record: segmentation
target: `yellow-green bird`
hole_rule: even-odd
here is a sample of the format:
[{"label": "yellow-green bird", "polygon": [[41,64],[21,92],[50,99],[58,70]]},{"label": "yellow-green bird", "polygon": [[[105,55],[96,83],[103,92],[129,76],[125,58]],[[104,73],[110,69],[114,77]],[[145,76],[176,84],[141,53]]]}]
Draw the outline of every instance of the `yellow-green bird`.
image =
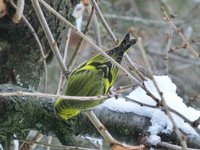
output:
[{"label": "yellow-green bird", "polygon": [[[118,73],[118,68],[114,65],[107,59],[102,55],[100,54],[89,59],[76,68],[75,68],[71,74],[68,79],[67,86],[67,88],[64,94],[70,96],[97,96],[106,95],[109,91],[109,90],[116,80]],[[101,100],[93,101],[85,101],[65,100],[64,100],[60,98],[55,102],[55,112],[57,116],[61,119],[66,121],[67,120],[72,117],[75,116],[84,110],[90,109],[96,106],[102,102]],[[122,42],[116,47],[110,50],[106,51],[107,54],[119,63],[121,63],[124,53],[128,50],[130,46],[136,43],[136,39],[131,39],[129,33],[127,33],[124,38]]]}]

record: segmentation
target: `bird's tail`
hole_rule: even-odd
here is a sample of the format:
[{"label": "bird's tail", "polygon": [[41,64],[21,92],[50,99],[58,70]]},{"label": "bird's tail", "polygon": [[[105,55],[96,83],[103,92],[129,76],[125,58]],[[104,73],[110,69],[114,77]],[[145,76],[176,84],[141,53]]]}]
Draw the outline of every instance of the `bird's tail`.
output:
[{"label": "bird's tail", "polygon": [[120,63],[122,59],[123,55],[131,46],[135,44],[137,40],[133,38],[131,38],[130,33],[127,33],[121,43],[116,47],[111,50],[107,51],[107,54],[114,58],[118,63]]},{"label": "bird's tail", "polygon": [[135,44],[137,40],[135,39],[131,39],[130,33],[127,33],[122,41],[119,45],[119,47],[118,45],[119,50],[124,52],[130,48],[130,46],[134,45]]}]

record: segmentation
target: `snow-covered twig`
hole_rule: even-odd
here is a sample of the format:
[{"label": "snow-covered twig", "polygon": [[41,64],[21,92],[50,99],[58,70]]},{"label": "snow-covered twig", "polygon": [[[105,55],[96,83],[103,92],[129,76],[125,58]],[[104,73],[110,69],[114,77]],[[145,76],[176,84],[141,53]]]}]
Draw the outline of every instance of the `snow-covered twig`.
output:
[{"label": "snow-covered twig", "polygon": [[[193,127],[196,132],[200,135],[200,129],[198,127],[200,118],[192,122],[183,115],[177,111],[168,106],[169,111],[175,114],[181,118],[192,127]],[[144,103],[138,101],[130,98],[126,96],[123,96],[123,97],[125,100],[133,102],[141,106],[150,107],[148,108],[153,108],[157,109],[164,110],[164,108],[160,106],[152,105],[151,105]]]},{"label": "snow-covered twig", "polygon": [[[169,118],[173,125],[175,131],[179,139],[180,139],[183,150],[187,150],[187,144],[184,136],[180,130],[178,128],[174,119],[171,114],[167,105],[162,91],[160,91],[160,89],[158,85],[153,76],[152,75],[152,80],[155,87],[159,95],[161,100],[160,101],[159,100],[160,104],[157,102],[158,106],[161,104],[163,106],[163,110]],[[153,72],[146,56],[145,50],[144,49],[142,45],[142,40],[139,36],[138,41],[138,45],[141,52],[144,60],[148,68],[148,71],[151,73],[149,74],[153,74]]]}]

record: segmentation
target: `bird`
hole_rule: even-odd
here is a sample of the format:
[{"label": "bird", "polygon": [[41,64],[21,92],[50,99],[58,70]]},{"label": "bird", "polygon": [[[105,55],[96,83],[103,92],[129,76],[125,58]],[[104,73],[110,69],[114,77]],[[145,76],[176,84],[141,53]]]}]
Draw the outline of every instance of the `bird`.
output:
[{"label": "bird", "polygon": [[[100,54],[97,55],[92,57],[75,68],[69,76],[66,87],[66,92],[65,90],[64,95],[71,96],[99,96],[106,95],[108,94],[111,87],[112,87],[116,80],[118,73],[119,69],[108,60],[107,58]],[[102,100],[98,100],[92,101],[91,100],[85,101],[69,100],[71,99],[65,100],[61,98],[58,98],[55,103],[54,105],[55,111],[56,116],[62,120],[66,121],[71,118],[77,115],[81,112],[85,110],[89,110],[102,103],[103,101]],[[120,64],[122,60],[124,54],[131,46],[135,44],[137,40],[135,38],[131,38],[130,34],[128,33],[127,33],[121,42],[115,47],[109,50],[105,51],[107,55],[108,55],[113,58],[116,62]]]}]

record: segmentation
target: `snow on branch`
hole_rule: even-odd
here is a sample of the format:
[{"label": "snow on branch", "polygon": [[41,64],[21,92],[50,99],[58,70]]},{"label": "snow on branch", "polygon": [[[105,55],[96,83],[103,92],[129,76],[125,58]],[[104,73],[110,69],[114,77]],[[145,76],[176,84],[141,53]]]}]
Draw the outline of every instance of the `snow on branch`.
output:
[{"label": "snow on branch", "polygon": [[[149,134],[150,132],[149,142],[154,145],[158,144],[161,140],[158,134],[163,133],[168,134],[172,133],[174,129],[172,124],[167,115],[163,111],[162,109],[158,109],[156,102],[148,95],[146,93],[141,87],[138,87],[127,96],[130,100],[131,99],[135,101],[127,101],[126,98],[119,98],[116,100],[115,98],[111,98],[104,103],[101,107],[105,107],[110,109],[116,111],[124,113],[128,113],[132,112],[139,115],[145,116],[151,119],[151,124],[148,128]],[[180,113],[192,123],[198,122],[200,115],[200,111],[195,109],[191,107],[187,107],[184,103],[182,98],[176,93],[176,86],[171,80],[168,76],[154,76],[155,79],[159,87],[162,92],[168,106],[172,109]],[[186,135],[191,135],[200,136],[200,127],[199,123],[195,125],[199,127],[195,128],[187,123],[182,117],[177,114],[172,112],[172,116],[175,121],[178,128]],[[159,99],[159,94],[156,89],[152,81],[153,80],[149,80],[144,83],[148,90]]]}]

